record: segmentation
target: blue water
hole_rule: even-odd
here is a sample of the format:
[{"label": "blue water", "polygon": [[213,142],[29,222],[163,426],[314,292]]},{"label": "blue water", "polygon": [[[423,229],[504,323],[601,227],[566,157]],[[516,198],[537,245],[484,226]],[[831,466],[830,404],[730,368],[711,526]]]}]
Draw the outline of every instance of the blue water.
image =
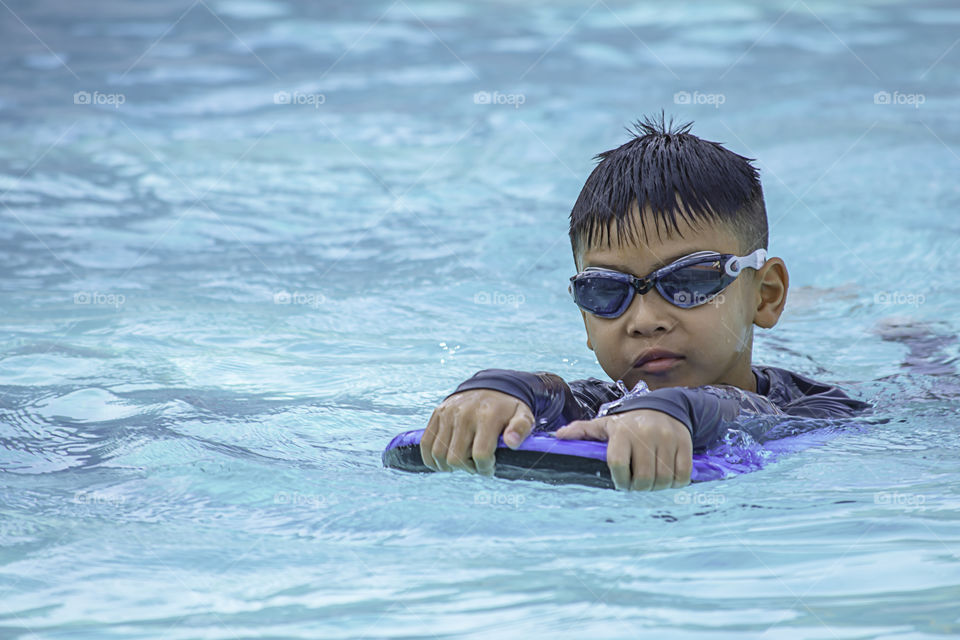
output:
[{"label": "blue water", "polygon": [[[954,265],[960,241],[959,11],[953,3],[724,2],[720,3],[427,2],[305,3],[265,0],[3,1],[0,16],[0,638],[585,638],[936,638],[960,635],[960,493],[956,360],[960,289]],[[463,379],[487,367],[553,371],[567,378],[603,377],[564,287],[572,269],[566,218],[596,154],[626,141],[625,124],[661,109],[695,123],[693,132],[758,160],[771,222],[771,254],[783,257],[792,274],[788,307],[778,328],[757,334],[754,360],[835,382],[878,404],[878,422],[749,474],[679,490],[643,494],[446,474],[414,475],[382,468],[379,453],[395,433],[423,427],[433,407]]]}]

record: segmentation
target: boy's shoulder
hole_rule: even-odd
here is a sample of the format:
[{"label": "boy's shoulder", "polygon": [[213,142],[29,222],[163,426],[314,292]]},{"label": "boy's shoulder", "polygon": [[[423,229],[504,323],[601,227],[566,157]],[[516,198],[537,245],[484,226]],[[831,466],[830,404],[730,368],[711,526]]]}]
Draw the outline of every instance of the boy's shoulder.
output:
[{"label": "boy's shoulder", "polygon": [[[830,417],[855,413],[870,408],[870,404],[852,398],[841,388],[783,368],[764,365],[752,365],[751,368],[757,380],[757,394],[765,397],[786,414],[819,417]],[[595,405],[608,401],[621,395],[614,382],[590,378],[572,381],[568,384],[574,396],[580,401]]]},{"label": "boy's shoulder", "polygon": [[751,368],[757,380],[757,393],[768,398],[788,414],[818,417],[844,411],[858,411],[870,408],[869,404],[852,398],[838,386],[815,380],[811,378],[783,368],[754,364]]}]

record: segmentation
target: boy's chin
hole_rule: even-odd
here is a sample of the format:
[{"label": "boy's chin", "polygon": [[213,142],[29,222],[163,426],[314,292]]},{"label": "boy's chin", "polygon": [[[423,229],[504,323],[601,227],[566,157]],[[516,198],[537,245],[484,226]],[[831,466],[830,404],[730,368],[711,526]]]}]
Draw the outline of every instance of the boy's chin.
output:
[{"label": "boy's chin", "polygon": [[681,376],[671,372],[657,375],[642,374],[644,375],[636,375],[624,380],[626,386],[631,390],[642,379],[645,383],[650,390],[655,390],[661,388],[681,386],[690,386],[683,381]]},{"label": "boy's chin", "polygon": [[660,377],[656,379],[644,379],[648,387],[652,391],[657,389],[681,386],[689,386],[680,381],[675,381],[668,378]]},{"label": "boy's chin", "polygon": [[670,370],[662,373],[654,374],[636,371],[631,372],[630,381],[625,378],[624,382],[627,387],[631,389],[641,380],[645,382],[650,390],[673,387],[696,387],[711,384],[706,380],[702,379],[702,376],[690,375],[694,373],[687,366],[685,361]]}]

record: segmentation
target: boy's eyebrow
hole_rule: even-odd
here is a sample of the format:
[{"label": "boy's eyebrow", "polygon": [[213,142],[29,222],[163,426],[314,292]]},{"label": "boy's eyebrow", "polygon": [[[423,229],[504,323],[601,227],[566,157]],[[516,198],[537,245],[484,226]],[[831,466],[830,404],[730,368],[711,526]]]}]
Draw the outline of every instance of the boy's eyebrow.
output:
[{"label": "boy's eyebrow", "polygon": [[[656,270],[690,254],[695,252],[695,250],[688,250],[675,255],[669,258],[657,262],[648,273]],[[589,260],[584,264],[584,268],[592,266],[593,267],[605,268],[626,273],[630,273],[628,269],[621,265],[601,264],[594,264]]]}]

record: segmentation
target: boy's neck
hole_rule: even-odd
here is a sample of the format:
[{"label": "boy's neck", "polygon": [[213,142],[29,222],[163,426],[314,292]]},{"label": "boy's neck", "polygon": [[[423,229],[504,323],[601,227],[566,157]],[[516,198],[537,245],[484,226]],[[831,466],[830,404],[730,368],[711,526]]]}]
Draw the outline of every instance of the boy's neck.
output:
[{"label": "boy's neck", "polygon": [[754,393],[758,393],[758,382],[756,377],[749,362],[748,361],[745,371],[738,372],[730,378],[722,380],[719,384],[728,384]]}]

